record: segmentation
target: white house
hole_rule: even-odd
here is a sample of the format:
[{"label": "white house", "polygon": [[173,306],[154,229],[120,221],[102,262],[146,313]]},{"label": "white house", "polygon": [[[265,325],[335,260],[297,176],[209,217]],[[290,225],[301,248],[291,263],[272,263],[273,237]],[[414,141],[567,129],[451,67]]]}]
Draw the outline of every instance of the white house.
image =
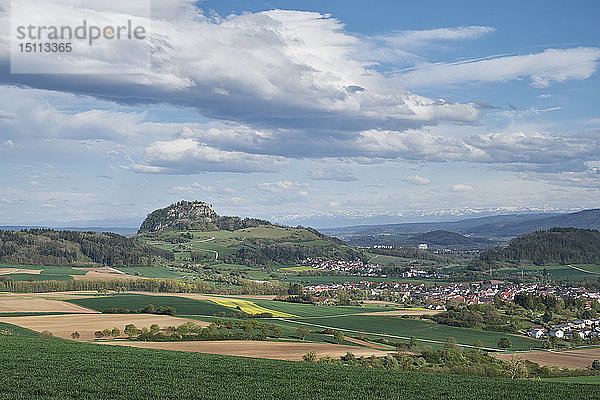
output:
[{"label": "white house", "polygon": [[528,334],[532,337],[538,339],[546,335],[546,332],[544,328],[540,327],[531,327]]},{"label": "white house", "polygon": [[565,334],[565,332],[564,330],[556,328],[549,332],[549,334],[550,336],[558,338],[563,338]]},{"label": "white house", "polygon": [[576,320],[578,321],[574,321],[570,323],[569,323],[572,328],[577,329],[581,329],[585,328],[585,324],[586,325],[584,321]]}]

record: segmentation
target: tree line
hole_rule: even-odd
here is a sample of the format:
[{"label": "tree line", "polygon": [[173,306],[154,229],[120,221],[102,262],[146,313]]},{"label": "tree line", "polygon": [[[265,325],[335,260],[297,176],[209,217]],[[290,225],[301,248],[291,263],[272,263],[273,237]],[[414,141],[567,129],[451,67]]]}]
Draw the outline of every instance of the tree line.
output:
[{"label": "tree line", "polygon": [[183,281],[172,279],[102,280],[24,281],[13,281],[9,278],[0,277],[0,291],[19,293],[37,293],[71,291],[129,291],[179,293],[200,293],[278,295],[287,293],[289,284],[275,281],[265,283],[246,280],[241,280],[239,286],[216,286],[203,280]]}]

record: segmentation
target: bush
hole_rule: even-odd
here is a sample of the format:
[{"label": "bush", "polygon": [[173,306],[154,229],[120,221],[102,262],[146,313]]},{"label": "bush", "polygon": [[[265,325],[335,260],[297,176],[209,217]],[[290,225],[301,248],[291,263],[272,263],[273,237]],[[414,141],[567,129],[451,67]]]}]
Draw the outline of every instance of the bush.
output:
[{"label": "bush", "polygon": [[54,336],[50,331],[46,330],[44,330],[44,331],[40,333],[40,337],[44,339],[49,339],[54,337]]},{"label": "bush", "polygon": [[510,338],[506,337],[502,337],[498,342],[498,347],[502,349],[507,349],[511,347],[512,345]]},{"label": "bush", "polygon": [[314,351],[310,351],[303,355],[303,361],[310,362],[316,362],[317,358],[317,356],[315,352]]}]

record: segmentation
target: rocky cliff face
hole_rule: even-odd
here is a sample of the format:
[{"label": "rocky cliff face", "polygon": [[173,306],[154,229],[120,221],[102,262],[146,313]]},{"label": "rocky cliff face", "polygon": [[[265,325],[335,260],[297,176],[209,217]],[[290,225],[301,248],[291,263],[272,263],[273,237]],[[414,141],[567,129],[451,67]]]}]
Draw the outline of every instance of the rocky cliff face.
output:
[{"label": "rocky cliff face", "polygon": [[175,205],[167,208],[168,212],[168,218],[177,221],[200,221],[198,220],[206,221],[210,221],[218,216],[214,210],[212,205],[198,201],[193,202],[181,201]]},{"label": "rocky cliff face", "polygon": [[231,231],[235,230],[264,225],[272,225],[267,221],[254,218],[246,218],[242,219],[238,217],[220,216],[214,211],[212,205],[201,201],[181,201],[164,208],[156,210],[149,214],[140,227],[137,234],[153,233],[171,229],[180,231],[195,230],[200,231],[227,230]]},{"label": "rocky cliff face", "polygon": [[138,232],[141,233],[155,232],[170,228],[179,230],[192,229],[202,229],[207,228],[219,217],[210,204],[199,201],[181,201],[165,208],[156,210],[149,214],[142,224]]}]

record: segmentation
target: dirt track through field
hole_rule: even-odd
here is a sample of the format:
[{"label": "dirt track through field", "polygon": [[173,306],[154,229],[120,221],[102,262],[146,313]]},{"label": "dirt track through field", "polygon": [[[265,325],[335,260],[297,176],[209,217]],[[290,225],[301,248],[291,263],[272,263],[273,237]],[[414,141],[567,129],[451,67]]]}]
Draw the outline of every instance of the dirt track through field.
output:
[{"label": "dirt track through field", "polygon": [[144,279],[143,277],[125,274],[117,270],[110,268],[96,268],[92,269],[86,268],[73,268],[79,270],[84,270],[89,271],[84,275],[73,275],[74,280],[131,280]]},{"label": "dirt track through field", "polygon": [[546,365],[555,366],[562,368],[567,368],[571,369],[578,368],[585,368],[591,365],[594,360],[600,360],[600,348],[590,348],[592,349],[587,349],[564,351],[534,351],[509,354],[491,354],[495,357],[505,360],[516,355],[516,356],[539,364],[542,366]]},{"label": "dirt track through field", "polygon": [[370,342],[363,340],[350,337],[345,337],[344,340],[354,343],[372,348],[383,350],[394,351],[384,346],[380,344]]},{"label": "dirt track through field", "polygon": [[124,342],[119,341],[105,342],[105,344],[168,350],[186,351],[206,353],[250,357],[288,360],[301,361],[303,355],[310,351],[314,351],[319,356],[330,355],[336,358],[350,352],[357,356],[386,356],[389,352],[345,345],[340,345],[320,343],[279,342],[261,341],[235,341],[204,341],[182,342]]},{"label": "dirt track through field", "polygon": [[91,310],[78,305],[66,302],[54,300],[49,300],[41,298],[25,298],[18,296],[4,296],[0,298],[0,313],[40,312],[53,312],[76,313],[98,313],[97,311]]},{"label": "dirt track through field", "polygon": [[19,273],[31,274],[35,274],[39,275],[40,274],[42,270],[35,269],[31,269],[11,268],[0,268],[0,275],[5,275]]},{"label": "dirt track through field", "polygon": [[[149,327],[153,324],[157,324],[162,328],[166,328],[169,326],[179,326],[191,320],[182,318],[161,315],[143,314],[67,314],[63,315],[51,315],[20,317],[0,317],[0,322],[9,323],[40,332],[48,330],[55,336],[63,338],[70,339],[73,332],[76,331],[81,335],[79,340],[90,340],[94,339],[94,332],[99,330],[110,329],[117,327],[123,332],[126,324],[135,324],[137,328]],[[195,323],[204,327],[209,324],[202,321],[192,321]]]},{"label": "dirt track through field", "polygon": [[393,310],[389,311],[377,311],[375,312],[359,313],[355,315],[371,315],[392,316],[413,315],[417,316],[422,315],[432,315],[440,313],[440,311],[434,310]]}]

